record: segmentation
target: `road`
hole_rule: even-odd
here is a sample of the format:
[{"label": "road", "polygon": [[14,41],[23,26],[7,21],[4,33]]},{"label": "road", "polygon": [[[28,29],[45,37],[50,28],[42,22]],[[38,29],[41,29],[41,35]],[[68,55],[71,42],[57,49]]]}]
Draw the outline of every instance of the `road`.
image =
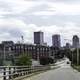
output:
[{"label": "road", "polygon": [[65,63],[67,62],[67,60],[65,60],[64,63],[60,64],[59,63],[60,68],[53,70],[52,70],[39,74],[28,79],[23,79],[26,80],[80,80],[80,73],[70,67],[70,64]]}]

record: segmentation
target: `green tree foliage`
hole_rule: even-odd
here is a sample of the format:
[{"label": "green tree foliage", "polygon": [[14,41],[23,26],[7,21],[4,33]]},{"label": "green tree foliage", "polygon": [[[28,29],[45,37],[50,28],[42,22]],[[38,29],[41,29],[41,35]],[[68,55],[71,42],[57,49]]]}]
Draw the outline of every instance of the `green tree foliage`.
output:
[{"label": "green tree foliage", "polygon": [[25,66],[33,64],[32,63],[31,58],[25,54],[21,55],[20,55],[17,61],[16,65],[21,66]]},{"label": "green tree foliage", "polygon": [[[74,64],[77,65],[77,49],[72,50],[74,51],[69,52],[68,57],[71,61],[73,65]],[[78,55],[79,59],[79,66],[80,64],[80,49],[78,49],[79,51],[79,57]]]},{"label": "green tree foliage", "polygon": [[58,50],[57,54],[56,52],[56,57],[57,59],[61,59],[64,58],[65,53],[64,50]]},{"label": "green tree foliage", "polygon": [[54,60],[52,58],[46,57],[41,57],[40,60],[40,64],[42,65],[46,65],[54,63]]},{"label": "green tree foliage", "polygon": [[72,61],[72,51],[69,49],[65,49],[64,51],[67,58],[69,58],[70,61]]},{"label": "green tree foliage", "polygon": [[77,49],[75,49],[72,53],[73,57],[72,58],[72,62],[73,64],[77,64]]},{"label": "green tree foliage", "polygon": [[0,59],[0,66],[3,66],[3,59]]},{"label": "green tree foliage", "polygon": [[[73,52],[73,64],[77,64],[77,50],[76,48]],[[78,59],[79,57],[79,66],[80,64],[80,49],[78,49],[79,54]]]},{"label": "green tree foliage", "polygon": [[48,59],[50,64],[53,64],[54,63],[54,59],[53,59],[49,57]]}]

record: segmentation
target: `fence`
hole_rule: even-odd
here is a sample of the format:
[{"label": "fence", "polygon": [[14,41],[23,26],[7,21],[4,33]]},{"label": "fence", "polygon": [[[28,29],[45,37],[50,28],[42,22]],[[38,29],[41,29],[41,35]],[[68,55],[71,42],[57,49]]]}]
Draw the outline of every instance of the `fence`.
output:
[{"label": "fence", "polygon": [[0,66],[0,80],[14,80],[18,77],[19,77],[31,74],[36,72],[43,71],[50,69],[50,67],[48,66],[38,66],[34,67],[26,66]]}]

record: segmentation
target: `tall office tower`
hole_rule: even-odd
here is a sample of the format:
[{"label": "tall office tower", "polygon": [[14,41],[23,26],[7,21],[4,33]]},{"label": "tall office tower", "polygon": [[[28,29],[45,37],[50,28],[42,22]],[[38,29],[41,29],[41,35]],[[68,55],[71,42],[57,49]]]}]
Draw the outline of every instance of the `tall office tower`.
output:
[{"label": "tall office tower", "polygon": [[56,34],[52,36],[52,43],[53,47],[56,47],[60,48],[61,46],[61,44],[60,35]]},{"label": "tall office tower", "polygon": [[40,31],[38,32],[34,32],[34,44],[36,44],[43,45],[44,43],[44,33]]},{"label": "tall office tower", "polygon": [[74,35],[73,38],[73,46],[74,48],[78,48],[79,46],[79,37],[76,35]]}]

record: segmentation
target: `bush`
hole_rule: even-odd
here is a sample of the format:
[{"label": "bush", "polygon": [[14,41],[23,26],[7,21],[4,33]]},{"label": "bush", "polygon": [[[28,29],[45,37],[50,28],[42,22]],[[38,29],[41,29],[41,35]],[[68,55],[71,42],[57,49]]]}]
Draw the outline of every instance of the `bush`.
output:
[{"label": "bush", "polygon": [[21,66],[25,66],[33,64],[32,63],[31,58],[25,54],[21,55],[20,55],[17,61],[16,65]]},{"label": "bush", "polygon": [[54,63],[54,59],[50,58],[47,59],[49,59],[49,63],[52,64]]},{"label": "bush", "polygon": [[41,57],[40,60],[40,64],[43,65],[48,65],[50,62],[50,64],[54,63],[54,60],[52,58],[46,57]]},{"label": "bush", "polygon": [[40,59],[40,63],[41,65],[45,65],[49,64],[48,58],[44,57],[41,57]]}]

